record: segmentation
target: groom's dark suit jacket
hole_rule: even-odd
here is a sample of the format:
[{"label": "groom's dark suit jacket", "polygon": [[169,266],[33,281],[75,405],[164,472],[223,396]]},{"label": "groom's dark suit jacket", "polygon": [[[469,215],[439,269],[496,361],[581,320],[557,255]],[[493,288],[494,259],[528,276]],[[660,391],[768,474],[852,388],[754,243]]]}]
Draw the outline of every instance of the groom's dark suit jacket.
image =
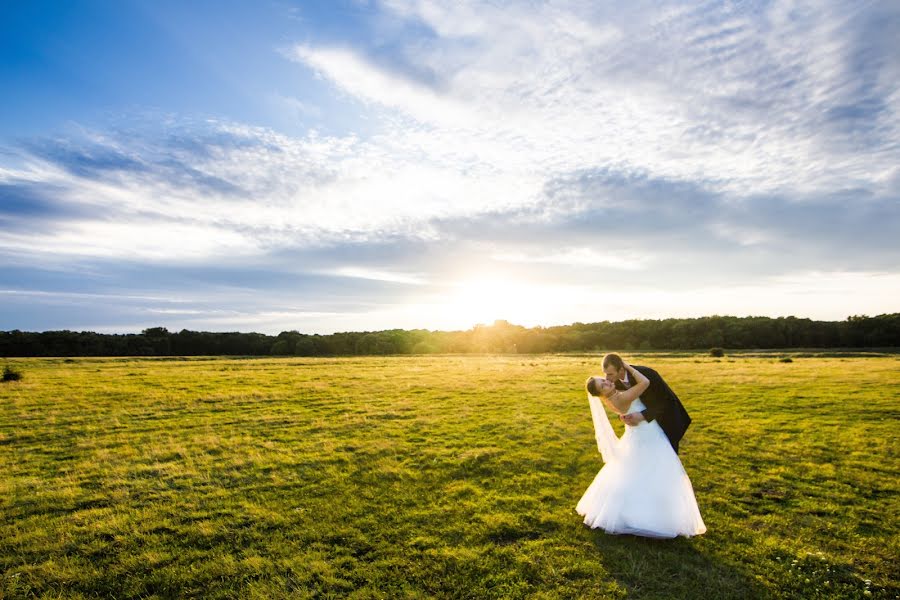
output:
[{"label": "groom's dark suit jacket", "polygon": [[[650,380],[649,387],[639,396],[647,408],[642,413],[646,421],[650,422],[656,419],[665,433],[676,453],[678,452],[679,443],[691,422],[691,418],[676,395],[655,370],[648,367],[631,365]],[[622,381],[617,381],[616,386],[620,389],[626,389]],[[629,376],[630,382],[634,385],[633,378]]]}]

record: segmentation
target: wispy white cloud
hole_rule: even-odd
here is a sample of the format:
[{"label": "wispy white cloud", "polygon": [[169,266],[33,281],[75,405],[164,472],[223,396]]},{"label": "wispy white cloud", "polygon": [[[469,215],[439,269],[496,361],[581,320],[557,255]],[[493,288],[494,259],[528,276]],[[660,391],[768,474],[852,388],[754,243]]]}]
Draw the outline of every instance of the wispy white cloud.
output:
[{"label": "wispy white cloud", "polygon": [[357,278],[414,285],[424,285],[428,281],[420,274],[411,274],[387,271],[375,270],[363,267],[345,266],[332,271],[325,271],[324,274],[334,275],[345,277]]},{"label": "wispy white cloud", "polygon": [[540,253],[512,252],[497,252],[490,257],[497,261],[530,264],[542,264],[559,265],[575,267],[602,267],[617,270],[635,271],[644,269],[651,258],[639,254],[623,252],[614,248],[599,249],[588,247],[570,247],[554,251]]},{"label": "wispy white cloud", "polygon": [[336,47],[316,48],[305,45],[298,45],[293,50],[292,57],[306,64],[347,92],[365,101],[402,110],[425,122],[438,118],[445,123],[464,123],[476,117],[466,105],[414,81],[377,68],[369,61],[351,49]]},{"label": "wispy white cloud", "polygon": [[74,299],[90,301],[103,300],[107,301],[126,300],[136,300],[171,303],[185,302],[187,300],[165,296],[152,296],[128,294],[111,294],[80,292],[47,291],[43,290],[23,289],[0,289],[0,294],[12,296],[40,298],[67,299]]}]

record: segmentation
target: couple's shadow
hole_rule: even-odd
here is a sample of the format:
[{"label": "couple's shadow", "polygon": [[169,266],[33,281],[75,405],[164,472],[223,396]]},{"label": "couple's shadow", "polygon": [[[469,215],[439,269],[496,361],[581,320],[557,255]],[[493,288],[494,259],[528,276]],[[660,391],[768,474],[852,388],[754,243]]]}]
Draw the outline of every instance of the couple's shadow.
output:
[{"label": "couple's shadow", "polygon": [[668,540],[649,539],[631,535],[608,535],[599,528],[590,531],[592,541],[597,549],[600,562],[613,580],[626,589],[628,598],[692,599],[701,598],[727,599],[731,598],[764,599],[773,596],[738,567],[730,564],[722,557],[709,556],[697,549],[699,538],[688,539],[681,537]]}]

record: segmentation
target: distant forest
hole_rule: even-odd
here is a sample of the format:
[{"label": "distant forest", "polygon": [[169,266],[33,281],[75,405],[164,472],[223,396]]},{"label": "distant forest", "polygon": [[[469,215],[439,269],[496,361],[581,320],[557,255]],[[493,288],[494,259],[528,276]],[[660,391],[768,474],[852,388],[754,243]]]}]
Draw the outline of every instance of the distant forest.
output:
[{"label": "distant forest", "polygon": [[620,350],[702,350],[714,348],[739,349],[900,347],[900,313],[873,316],[853,316],[844,321],[821,321],[792,317],[779,318],[715,316],[687,319],[607,321],[560,326],[527,328],[501,321],[463,331],[391,330],[364,332],[345,332],[322,335],[286,331],[275,336],[258,333],[181,331],[172,333],[164,327],[149,328],[138,334],[105,334],[64,330],[39,332],[11,331],[0,332],[0,356],[171,356],[194,355],[265,355],[298,356],[418,354],[439,353],[533,353]]}]

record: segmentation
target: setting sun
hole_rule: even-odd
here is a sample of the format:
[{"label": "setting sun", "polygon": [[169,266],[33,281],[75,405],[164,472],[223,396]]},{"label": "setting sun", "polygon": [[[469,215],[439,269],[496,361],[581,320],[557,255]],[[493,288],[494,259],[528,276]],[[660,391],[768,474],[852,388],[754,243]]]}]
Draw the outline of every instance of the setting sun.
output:
[{"label": "setting sun", "polygon": [[556,321],[558,309],[576,297],[576,290],[569,286],[541,284],[485,275],[461,279],[447,285],[439,294],[415,299],[406,307],[407,315],[444,328],[468,328],[478,324],[490,324],[497,320],[505,320],[527,326]]},{"label": "setting sun", "polygon": [[[482,323],[490,323],[498,319],[508,318],[510,309],[516,305],[520,296],[525,296],[523,290],[526,286],[508,281],[481,278],[461,281],[455,284],[448,298],[448,302],[452,307],[454,315],[461,320],[471,324]],[[540,311],[540,305],[529,306],[529,312]]]}]

